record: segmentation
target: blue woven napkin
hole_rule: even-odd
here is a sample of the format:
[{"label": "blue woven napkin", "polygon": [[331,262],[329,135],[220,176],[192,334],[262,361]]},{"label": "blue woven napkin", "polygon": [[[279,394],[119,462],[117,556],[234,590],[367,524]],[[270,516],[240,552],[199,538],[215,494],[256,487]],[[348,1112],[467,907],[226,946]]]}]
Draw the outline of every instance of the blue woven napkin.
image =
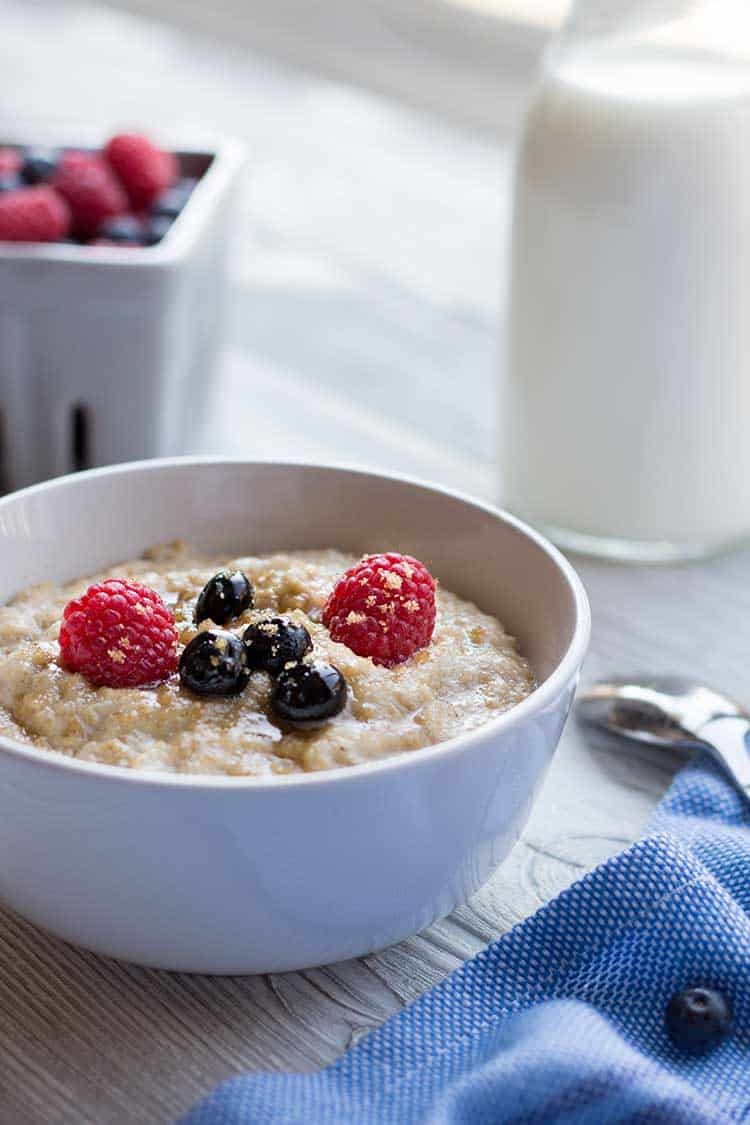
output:
[{"label": "blue woven napkin", "polygon": [[[257,1074],[225,1082],[184,1119],[185,1125],[367,1125],[545,1123],[718,1123],[750,1120],[750,806],[704,758],[684,768],[659,806],[646,838],[593,871],[361,1042],[325,1071],[304,1075]],[[675,990],[698,984],[721,989],[734,1008],[734,1029],[721,1044],[696,1058],[673,1047],[664,1029],[664,1009]]]}]

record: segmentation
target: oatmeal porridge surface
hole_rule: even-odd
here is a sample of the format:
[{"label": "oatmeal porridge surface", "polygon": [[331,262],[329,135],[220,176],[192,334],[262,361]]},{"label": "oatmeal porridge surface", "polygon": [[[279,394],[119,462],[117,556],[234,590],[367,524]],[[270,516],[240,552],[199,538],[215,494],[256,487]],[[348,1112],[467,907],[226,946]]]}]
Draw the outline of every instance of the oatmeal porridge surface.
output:
[{"label": "oatmeal porridge surface", "polygon": [[[534,687],[532,672],[498,621],[448,591],[438,588],[436,629],[430,645],[393,669],[381,667],[332,641],[321,621],[324,602],[340,574],[358,560],[334,550],[291,552],[260,557],[212,558],[180,542],[152,549],[139,559],[61,587],[49,583],[27,589],[0,610],[0,735],[90,761],[147,770],[244,776],[281,775],[358,764],[436,744],[484,723],[522,700]],[[244,694],[229,698],[197,696],[184,689],[176,675],[160,686],[140,689],[96,687],[60,666],[57,638],[64,606],[92,583],[107,577],[132,577],[158,591],[175,616],[182,646],[195,635],[194,606],[203,585],[218,569],[243,569],[255,588],[255,607],[225,627],[239,633],[273,611],[305,626],[314,642],[314,657],[329,661],[342,671],[350,688],[345,711],[316,730],[285,729],[269,710],[270,679],[266,673],[254,673]]]}]

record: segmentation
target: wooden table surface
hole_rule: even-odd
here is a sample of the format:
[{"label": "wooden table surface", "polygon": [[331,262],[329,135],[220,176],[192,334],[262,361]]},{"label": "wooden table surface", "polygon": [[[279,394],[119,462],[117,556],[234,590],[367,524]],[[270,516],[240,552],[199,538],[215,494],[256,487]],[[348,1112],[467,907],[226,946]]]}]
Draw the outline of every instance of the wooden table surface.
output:
[{"label": "wooden table surface", "polygon": [[[86,3],[0,0],[0,125],[55,117],[110,128],[129,122],[233,134],[246,139],[250,159],[233,252],[231,305],[222,373],[207,416],[197,418],[185,451],[334,458],[412,472],[495,499],[496,409],[507,231],[510,144],[472,137],[379,98],[298,74],[249,54]],[[111,962],[66,946],[8,913],[0,913],[0,1120],[4,1123],[156,1123],[170,1121],[220,1080],[252,1069],[309,1070],[325,1064],[595,864],[636,838],[677,765],[673,758],[618,752],[588,739],[571,722],[525,833],[508,860],[471,902],[422,934],[367,958],[300,973],[224,979],[173,975]],[[577,560],[592,601],[595,628],[585,676],[644,668],[692,673],[750,702],[745,680],[750,612],[749,554],[741,553],[706,564],[640,569]]]}]

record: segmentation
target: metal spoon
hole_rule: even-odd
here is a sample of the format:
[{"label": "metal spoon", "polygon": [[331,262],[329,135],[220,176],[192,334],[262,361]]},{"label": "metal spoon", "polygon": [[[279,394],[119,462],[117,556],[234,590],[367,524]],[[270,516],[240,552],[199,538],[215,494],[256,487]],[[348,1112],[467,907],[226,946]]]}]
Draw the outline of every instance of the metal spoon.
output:
[{"label": "metal spoon", "polygon": [[744,794],[750,798],[750,716],[735,702],[709,688],[679,676],[643,674],[597,682],[579,694],[575,711],[580,719],[621,737],[661,748],[708,751]]}]

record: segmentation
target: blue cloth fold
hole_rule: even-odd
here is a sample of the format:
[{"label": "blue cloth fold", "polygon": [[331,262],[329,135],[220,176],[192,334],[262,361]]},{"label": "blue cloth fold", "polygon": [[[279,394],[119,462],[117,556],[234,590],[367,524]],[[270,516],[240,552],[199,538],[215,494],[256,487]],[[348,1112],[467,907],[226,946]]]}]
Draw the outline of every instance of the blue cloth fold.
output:
[{"label": "blue cloth fold", "polygon": [[[255,1074],[225,1082],[184,1118],[184,1125],[411,1125],[488,1125],[537,1123],[701,1123],[735,1122],[750,1119],[750,808],[707,758],[683,768],[657,810],[646,838],[597,868],[365,1039],[325,1071],[304,1075]],[[720,1045],[699,1056],[686,1055],[671,1044],[664,1027],[664,1009],[675,990],[698,984],[721,989],[734,1008],[733,1030]]]}]

